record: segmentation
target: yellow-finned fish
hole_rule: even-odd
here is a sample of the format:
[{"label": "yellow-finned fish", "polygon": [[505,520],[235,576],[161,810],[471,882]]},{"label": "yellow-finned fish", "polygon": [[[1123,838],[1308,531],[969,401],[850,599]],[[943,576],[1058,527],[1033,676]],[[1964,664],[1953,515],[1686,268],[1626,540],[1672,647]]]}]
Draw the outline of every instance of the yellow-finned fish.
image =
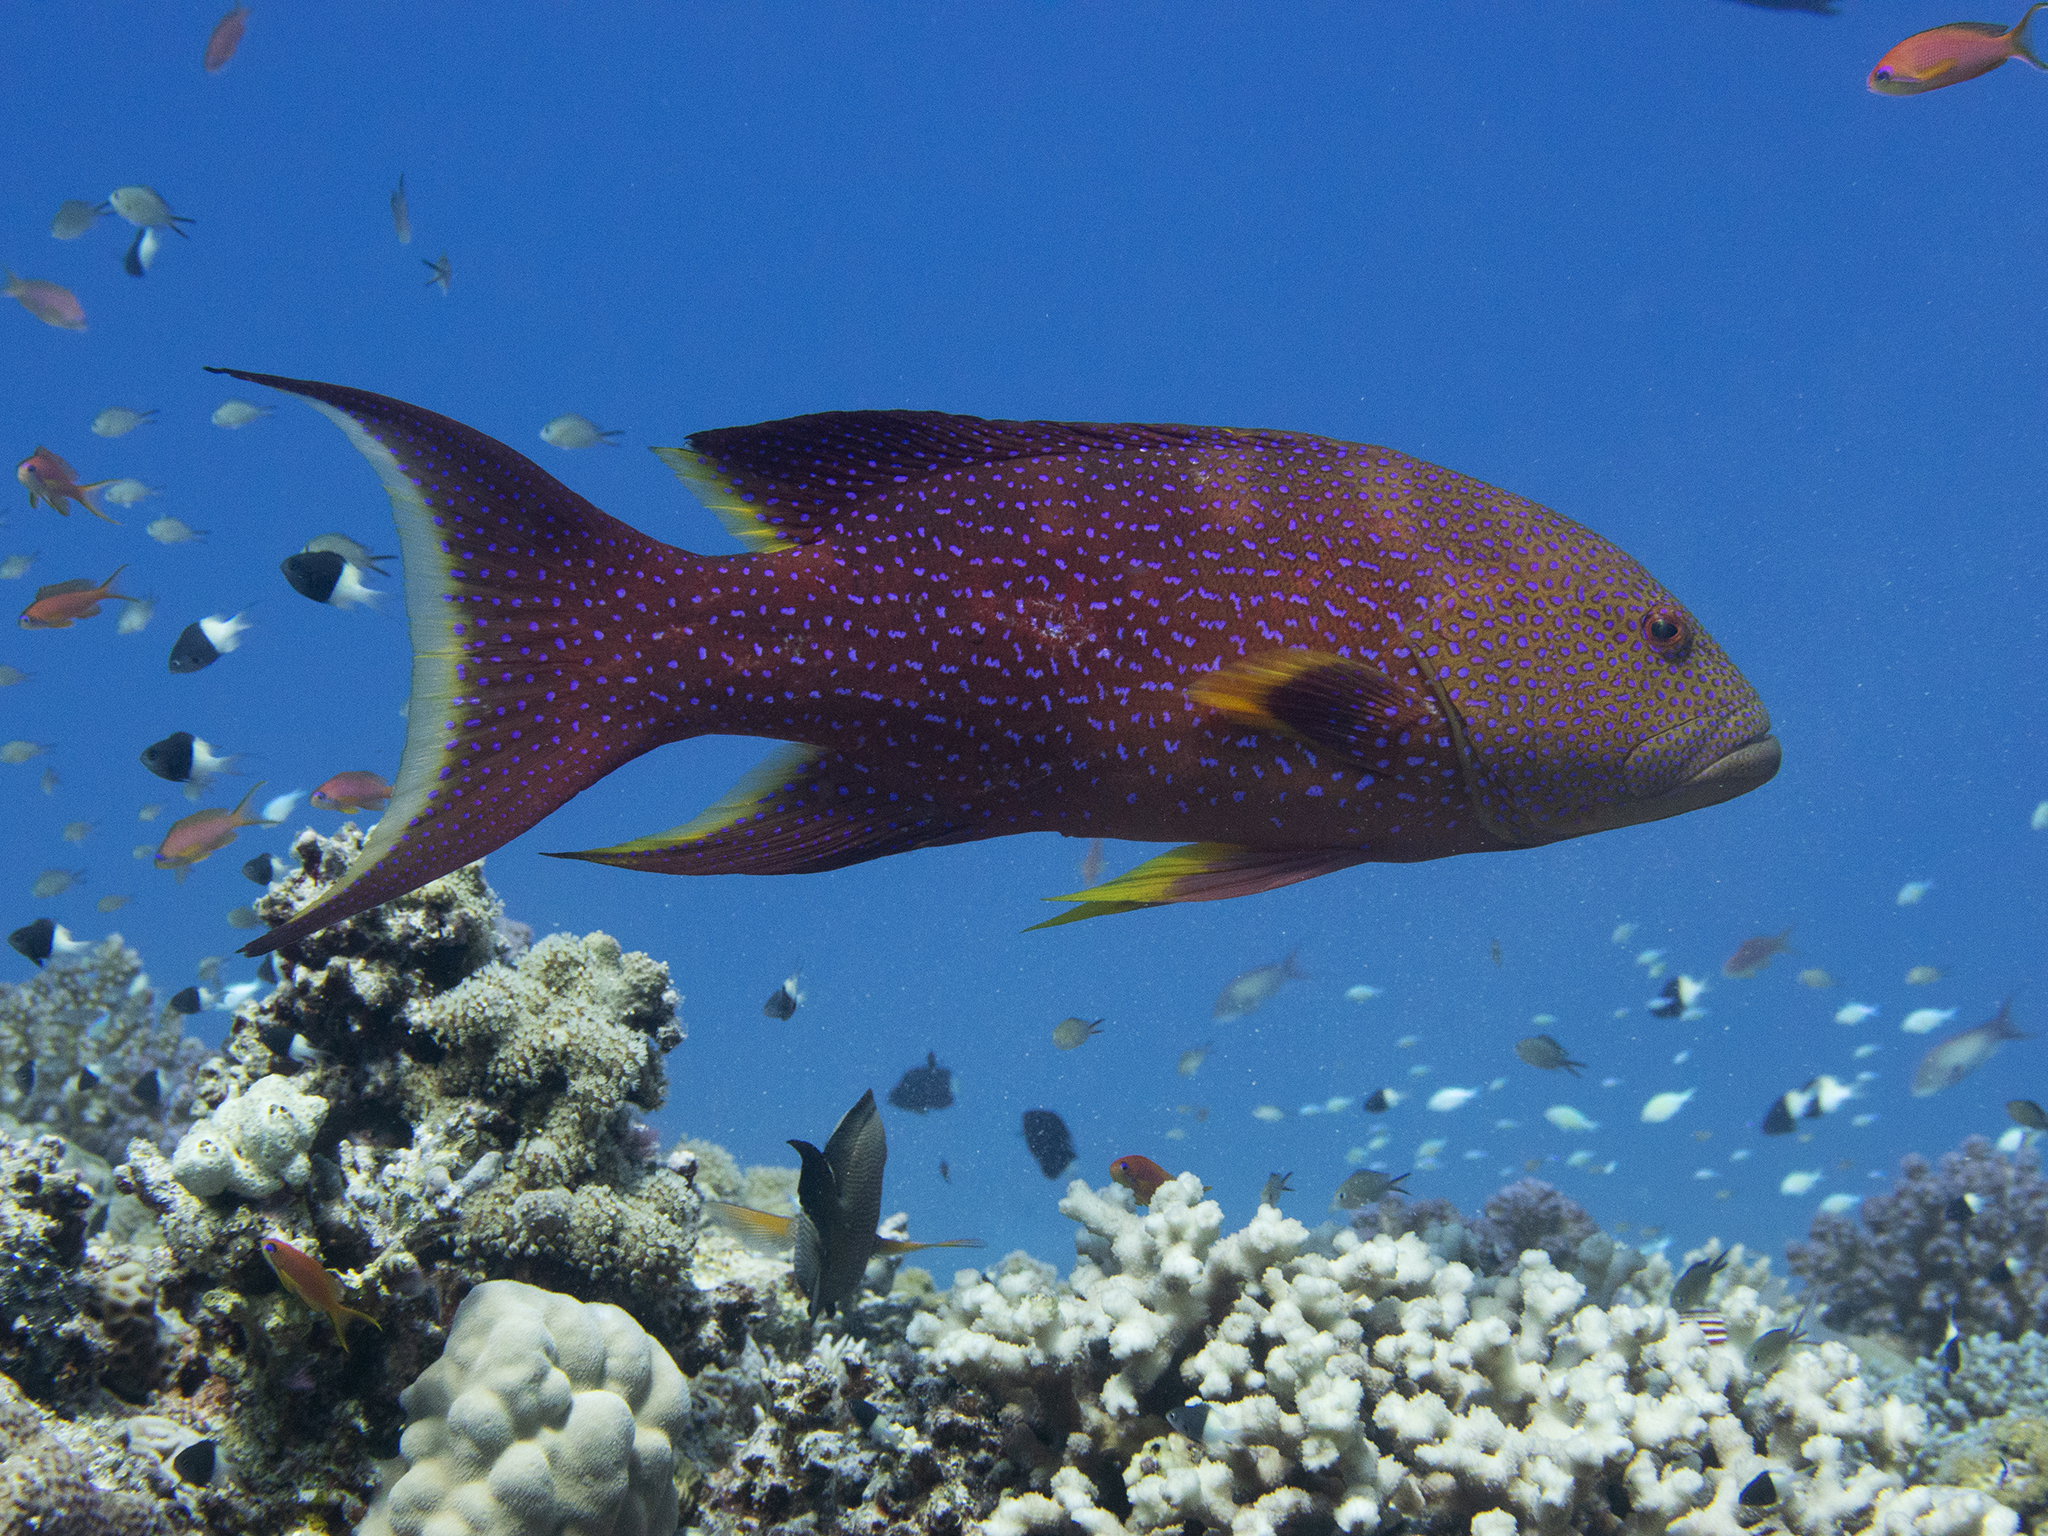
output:
[{"label": "yellow-finned fish", "polygon": [[703,556],[662,543],[601,512],[514,450],[443,416],[355,388],[227,370],[312,401],[370,458],[397,514],[415,662],[408,732],[390,810],[352,868],[319,901],[247,947],[252,956],[402,894],[502,846],[616,769],[661,745],[711,733],[771,738],[783,750],[690,823],[568,857],[667,874],[812,874],[918,849],[1030,831],[1185,845],[1077,893],[1056,922],[1262,892],[1355,865],[1527,848],[1682,814],[1753,790],[1777,772],[1780,749],[1758,696],[1686,606],[1615,545],[1541,506],[1393,451],[1293,432],[1178,425],[996,421],[920,412],[833,412],[700,433],[659,454],[746,548]]},{"label": "yellow-finned fish", "polygon": [[339,1282],[334,1275],[309,1255],[279,1237],[270,1236],[261,1241],[264,1254],[285,1289],[308,1305],[328,1314],[345,1354],[349,1352],[345,1319],[355,1318],[381,1330],[381,1325],[367,1314],[343,1304]]}]

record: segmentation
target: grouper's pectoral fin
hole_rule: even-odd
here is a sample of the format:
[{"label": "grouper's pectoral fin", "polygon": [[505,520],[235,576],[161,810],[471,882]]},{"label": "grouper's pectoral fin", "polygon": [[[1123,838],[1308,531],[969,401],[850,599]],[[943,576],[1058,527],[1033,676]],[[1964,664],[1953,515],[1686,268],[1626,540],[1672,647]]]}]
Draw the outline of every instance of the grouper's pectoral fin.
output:
[{"label": "grouper's pectoral fin", "polygon": [[1228,899],[1279,888],[1366,861],[1365,852],[1346,849],[1271,850],[1199,842],[1168,851],[1126,873],[1082,892],[1047,899],[1080,904],[1074,909],[1035,925],[1028,931],[1165,904]]},{"label": "grouper's pectoral fin", "polygon": [[548,855],[664,874],[782,874],[823,872],[948,840],[950,825],[927,801],[866,770],[841,753],[796,744],[781,748],[696,819],[669,830],[604,848]]},{"label": "grouper's pectoral fin", "polygon": [[1185,691],[1192,702],[1215,710],[1234,725],[1275,732],[1355,762],[1369,762],[1402,745],[1407,738],[1444,735],[1444,723],[1433,698],[1362,662],[1325,653],[1289,650],[1257,654],[1205,674]]}]

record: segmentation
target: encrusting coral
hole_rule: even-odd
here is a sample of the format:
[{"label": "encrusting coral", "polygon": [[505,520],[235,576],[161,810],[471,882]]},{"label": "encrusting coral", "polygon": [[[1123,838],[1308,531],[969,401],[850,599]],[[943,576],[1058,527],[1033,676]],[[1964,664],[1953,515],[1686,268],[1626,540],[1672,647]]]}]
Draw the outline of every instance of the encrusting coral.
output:
[{"label": "encrusting coral", "polygon": [[[2028,1330],[2048,1330],[2048,1272],[2040,1261],[2048,1252],[2048,1184],[2036,1153],[2001,1154],[1983,1137],[1972,1137],[1931,1164],[1916,1154],[1902,1159],[1900,1178],[1889,1192],[1864,1198],[1853,1215],[1822,1212],[1814,1219],[1808,1240],[1789,1245],[1788,1266],[1804,1280],[1822,1321],[1841,1332],[1887,1336],[1919,1355],[1933,1354],[1946,1336],[1950,1316],[1966,1338],[1989,1334],[2015,1340]],[[2013,1256],[2033,1259],[2014,1268],[2005,1262]]]}]

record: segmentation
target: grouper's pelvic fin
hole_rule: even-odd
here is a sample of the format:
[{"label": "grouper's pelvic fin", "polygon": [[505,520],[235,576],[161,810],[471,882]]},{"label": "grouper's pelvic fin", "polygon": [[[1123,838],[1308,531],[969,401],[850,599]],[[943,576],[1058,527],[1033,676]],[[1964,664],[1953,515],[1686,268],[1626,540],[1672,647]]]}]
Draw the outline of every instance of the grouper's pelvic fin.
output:
[{"label": "grouper's pelvic fin", "polygon": [[1342,849],[1271,850],[1216,843],[1195,843],[1168,851],[1124,874],[1079,892],[1046,899],[1079,904],[1071,910],[1026,929],[1039,929],[1166,904],[1227,899],[1272,890],[1366,861],[1366,852]]},{"label": "grouper's pelvic fin", "polygon": [[699,561],[606,515],[514,450],[450,418],[359,389],[228,369],[211,370],[302,397],[338,425],[375,469],[390,500],[399,533],[406,613],[414,657],[406,739],[389,807],[350,868],[318,900],[242,949],[253,957],[389,900],[481,857],[524,831],[620,764],[689,732],[651,698],[650,679],[617,676],[616,641],[690,585]]}]

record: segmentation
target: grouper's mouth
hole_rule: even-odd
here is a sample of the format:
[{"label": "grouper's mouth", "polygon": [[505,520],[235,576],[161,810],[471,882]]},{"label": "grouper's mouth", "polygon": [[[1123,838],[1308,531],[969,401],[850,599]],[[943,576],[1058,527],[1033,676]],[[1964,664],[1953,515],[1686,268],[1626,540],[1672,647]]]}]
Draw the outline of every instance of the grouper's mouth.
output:
[{"label": "grouper's mouth", "polygon": [[[1572,835],[1652,822],[1732,800],[1765,784],[1778,772],[1782,756],[1780,743],[1770,730],[1768,715],[1758,706],[1719,719],[1707,716],[1639,745],[1624,764],[1624,776],[1631,792],[1627,799],[1592,811],[1584,824],[1573,826]],[[1685,772],[1686,761],[1696,762],[1707,755],[1705,765]]]}]

